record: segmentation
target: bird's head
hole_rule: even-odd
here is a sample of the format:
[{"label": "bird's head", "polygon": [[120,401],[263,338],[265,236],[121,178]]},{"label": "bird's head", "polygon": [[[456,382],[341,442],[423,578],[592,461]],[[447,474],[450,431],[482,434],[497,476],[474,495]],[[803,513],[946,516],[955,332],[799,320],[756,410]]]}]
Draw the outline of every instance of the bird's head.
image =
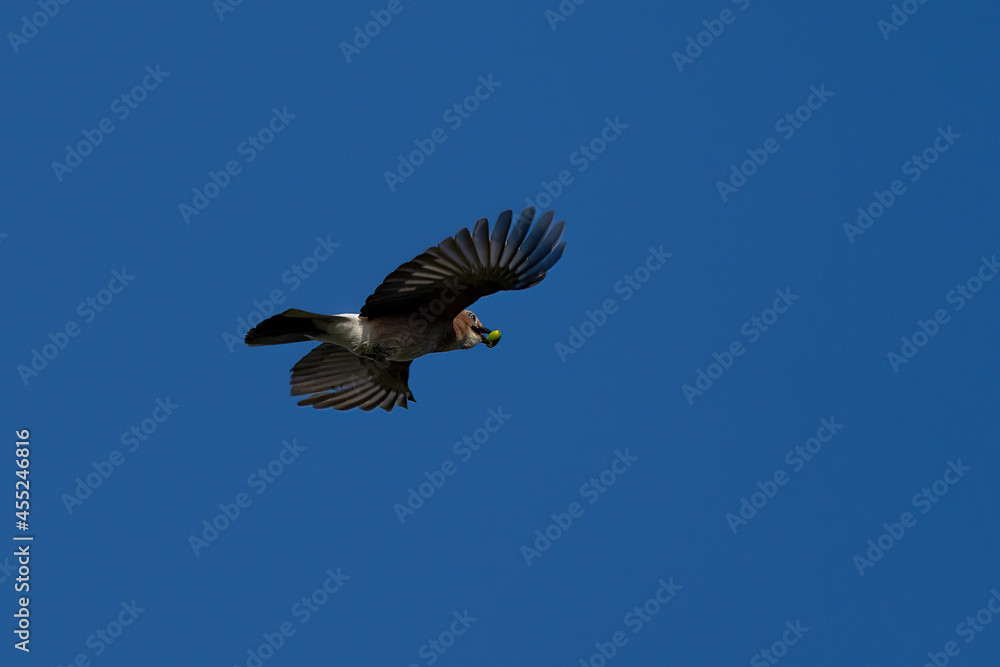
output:
[{"label": "bird's head", "polygon": [[488,348],[494,348],[501,338],[499,330],[492,331],[481,323],[476,315],[471,310],[465,310],[455,319],[460,321],[465,326],[461,327],[467,332],[463,339],[466,348],[470,348],[481,342],[485,344]]}]

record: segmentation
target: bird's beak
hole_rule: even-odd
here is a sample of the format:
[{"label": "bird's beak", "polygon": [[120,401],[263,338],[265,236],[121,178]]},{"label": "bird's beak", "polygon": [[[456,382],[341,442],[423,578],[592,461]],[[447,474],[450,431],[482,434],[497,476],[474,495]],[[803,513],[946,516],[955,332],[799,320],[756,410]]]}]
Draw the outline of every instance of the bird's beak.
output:
[{"label": "bird's beak", "polygon": [[499,341],[499,337],[490,338],[491,330],[484,326],[480,325],[473,328],[483,337],[483,343],[489,348],[495,347]]}]

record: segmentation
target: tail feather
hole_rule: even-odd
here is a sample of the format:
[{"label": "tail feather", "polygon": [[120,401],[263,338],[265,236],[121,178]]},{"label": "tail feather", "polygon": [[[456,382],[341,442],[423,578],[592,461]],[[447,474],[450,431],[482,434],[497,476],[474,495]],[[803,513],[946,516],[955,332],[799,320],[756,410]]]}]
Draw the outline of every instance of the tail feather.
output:
[{"label": "tail feather", "polygon": [[324,333],[313,320],[328,320],[328,316],[308,312],[296,309],[289,309],[280,314],[270,317],[246,333],[245,342],[248,346],[257,346],[281,344],[315,340],[316,335]]}]

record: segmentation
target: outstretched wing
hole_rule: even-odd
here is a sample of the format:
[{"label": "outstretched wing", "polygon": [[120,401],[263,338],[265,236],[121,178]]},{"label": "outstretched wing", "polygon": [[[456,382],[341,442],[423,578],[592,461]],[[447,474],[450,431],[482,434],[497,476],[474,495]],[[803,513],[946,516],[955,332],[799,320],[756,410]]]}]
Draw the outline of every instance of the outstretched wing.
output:
[{"label": "outstretched wing", "polygon": [[500,214],[490,238],[487,219],[480,219],[471,232],[466,228],[393,271],[366,301],[360,312],[361,316],[371,318],[393,315],[411,315],[423,307],[442,320],[449,321],[480,298],[500,291],[525,289],[539,283],[561,256],[566,242],[560,242],[564,221],[552,225],[553,212],[544,213],[532,227],[535,209],[528,206],[511,229],[512,211],[506,211]]},{"label": "outstretched wing", "polygon": [[415,400],[407,385],[410,362],[380,362],[356,356],[348,350],[333,344],[323,343],[311,351],[294,366],[290,383],[292,395],[313,394],[298,402],[298,406],[310,405],[318,409],[331,407],[338,410],[347,410],[358,407],[366,412],[378,407],[390,412],[395,405],[407,409],[407,400]]}]

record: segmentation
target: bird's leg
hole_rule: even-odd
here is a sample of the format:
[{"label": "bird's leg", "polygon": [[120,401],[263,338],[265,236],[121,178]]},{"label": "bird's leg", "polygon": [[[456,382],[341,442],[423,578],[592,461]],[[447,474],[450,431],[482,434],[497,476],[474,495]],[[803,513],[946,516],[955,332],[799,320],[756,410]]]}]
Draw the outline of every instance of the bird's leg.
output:
[{"label": "bird's leg", "polygon": [[385,364],[394,351],[394,348],[385,348],[376,346],[367,354],[363,356],[380,364]]}]

